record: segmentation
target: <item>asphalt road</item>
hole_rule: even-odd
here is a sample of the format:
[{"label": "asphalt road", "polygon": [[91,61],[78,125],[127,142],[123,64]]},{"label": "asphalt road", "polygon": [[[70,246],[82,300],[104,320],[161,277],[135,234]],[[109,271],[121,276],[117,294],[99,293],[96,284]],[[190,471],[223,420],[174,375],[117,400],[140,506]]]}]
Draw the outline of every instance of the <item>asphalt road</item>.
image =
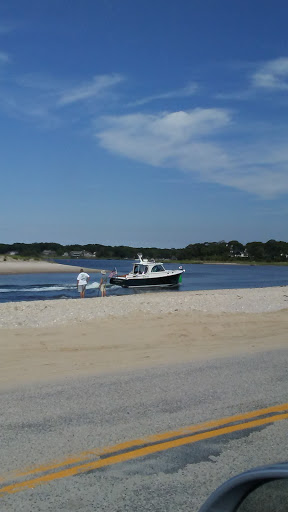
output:
[{"label": "asphalt road", "polygon": [[[0,511],[45,512],[51,511],[154,512],[196,512],[211,492],[226,479],[253,466],[288,460],[287,436],[288,421],[282,411],[268,410],[249,419],[243,413],[269,408],[288,401],[288,351],[281,350],[244,357],[219,359],[200,363],[155,368],[139,372],[78,379],[66,379],[61,382],[2,392],[0,396],[0,451],[1,455],[0,488]],[[216,424],[197,428],[197,424],[219,420]],[[120,447],[106,448],[108,455],[99,454],[99,449],[120,444]],[[16,486],[25,480],[30,482],[28,489]],[[220,420],[234,415],[240,415],[239,420]],[[133,444],[129,441],[154,436]],[[192,425],[189,432],[179,430]],[[198,436],[192,439],[194,430]],[[48,483],[44,481],[47,474],[49,479]],[[83,471],[80,464],[86,464]],[[34,474],[30,469],[37,468]],[[73,473],[75,467],[81,468]]]}]

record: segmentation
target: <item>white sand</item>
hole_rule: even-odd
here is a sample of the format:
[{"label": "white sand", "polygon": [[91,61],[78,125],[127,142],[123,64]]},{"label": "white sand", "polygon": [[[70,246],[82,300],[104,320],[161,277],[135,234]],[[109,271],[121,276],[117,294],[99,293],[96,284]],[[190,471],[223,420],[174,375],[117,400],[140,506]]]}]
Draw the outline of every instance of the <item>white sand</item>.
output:
[{"label": "white sand", "polygon": [[11,303],[0,304],[0,387],[10,387],[21,383],[73,376],[132,369],[158,364],[168,364],[233,355],[287,347],[288,317],[288,287],[192,292],[175,292],[116,297]]},{"label": "white sand", "polygon": [[[80,267],[78,266],[67,265],[44,261],[26,261],[14,260],[10,257],[8,261],[4,261],[2,256],[0,263],[0,275],[11,274],[15,274],[48,273],[79,273]],[[93,269],[85,268],[84,271],[97,272],[101,271],[98,269]]]},{"label": "white sand", "polygon": [[253,313],[261,313],[288,308],[288,287],[272,287],[266,288],[177,292],[146,293],[126,296],[112,296],[104,298],[51,300],[43,301],[4,303],[0,304],[0,327],[47,327],[75,323],[81,323],[91,320],[108,316],[119,317],[131,315],[132,313],[145,314],[148,320],[150,315],[154,315],[177,312],[182,313],[189,313],[196,311],[211,313],[227,312],[232,313],[242,312]]}]

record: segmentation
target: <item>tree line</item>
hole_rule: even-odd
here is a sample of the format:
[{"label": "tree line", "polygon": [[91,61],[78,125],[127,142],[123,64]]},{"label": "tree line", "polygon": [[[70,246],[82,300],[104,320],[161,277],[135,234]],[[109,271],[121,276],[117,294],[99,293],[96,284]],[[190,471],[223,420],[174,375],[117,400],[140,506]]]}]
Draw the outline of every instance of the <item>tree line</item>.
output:
[{"label": "tree line", "polygon": [[27,243],[0,244],[0,255],[16,254],[21,257],[25,257],[44,258],[43,251],[51,251],[50,256],[56,258],[64,255],[69,256],[71,252],[78,251],[93,255],[98,259],[135,259],[140,251],[145,258],[152,259],[184,261],[190,260],[199,261],[232,261],[240,259],[244,261],[288,262],[288,243],[282,241],[270,240],[266,242],[250,242],[245,245],[236,240],[226,242],[223,240],[218,242],[210,242],[190,244],[184,248],[180,248],[162,249],[154,247],[145,248],[141,247],[137,248],[128,246],[107,246],[99,244],[91,244],[81,245],[77,244],[67,245],[62,245],[57,243],[49,242],[25,244]]}]

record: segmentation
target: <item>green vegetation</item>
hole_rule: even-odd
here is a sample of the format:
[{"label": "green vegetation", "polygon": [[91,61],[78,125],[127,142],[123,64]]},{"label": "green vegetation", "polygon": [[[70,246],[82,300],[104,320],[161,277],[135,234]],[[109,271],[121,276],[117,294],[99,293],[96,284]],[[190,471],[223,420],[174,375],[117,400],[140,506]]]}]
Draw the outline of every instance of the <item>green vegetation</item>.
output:
[{"label": "green vegetation", "polygon": [[56,243],[38,243],[26,244],[22,243],[6,244],[0,244],[0,255],[10,255],[20,259],[39,258],[37,259],[50,258],[54,258],[69,257],[71,251],[78,251],[87,257],[94,255],[98,259],[134,259],[140,251],[145,258],[153,258],[159,260],[164,260],[187,263],[220,262],[229,262],[247,264],[288,264],[288,242],[270,240],[265,243],[261,242],[252,242],[244,245],[236,240],[228,242],[223,241],[217,242],[210,242],[191,244],[184,248],[161,249],[154,247],[147,248],[141,247],[137,248],[126,246],[105,246],[100,244],[74,245],[63,245]]}]

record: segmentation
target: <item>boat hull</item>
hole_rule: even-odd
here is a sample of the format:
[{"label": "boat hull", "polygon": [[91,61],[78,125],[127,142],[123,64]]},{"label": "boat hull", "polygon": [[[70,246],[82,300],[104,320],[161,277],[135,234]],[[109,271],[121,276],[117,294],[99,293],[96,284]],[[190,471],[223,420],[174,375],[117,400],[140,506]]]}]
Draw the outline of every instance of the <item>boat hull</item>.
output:
[{"label": "boat hull", "polygon": [[180,284],[179,279],[183,272],[178,272],[174,274],[170,274],[163,276],[151,277],[143,278],[141,277],[137,278],[137,277],[133,278],[119,277],[115,276],[110,279],[110,284],[121,286],[125,288],[130,288],[135,287],[140,288],[153,287],[157,286],[158,287],[167,287],[176,286]]}]

